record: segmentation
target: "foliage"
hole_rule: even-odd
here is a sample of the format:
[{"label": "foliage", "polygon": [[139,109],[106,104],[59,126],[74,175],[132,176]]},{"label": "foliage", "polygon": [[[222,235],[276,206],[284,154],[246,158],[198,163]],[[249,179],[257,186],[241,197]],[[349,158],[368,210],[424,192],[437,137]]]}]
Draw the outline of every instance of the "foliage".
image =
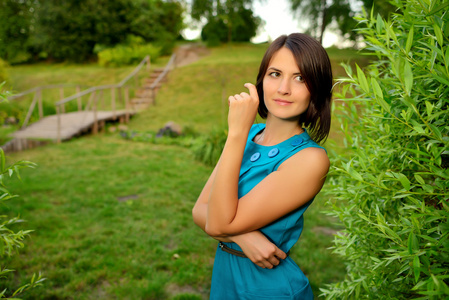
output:
[{"label": "foliage", "polygon": [[227,130],[214,128],[211,132],[200,135],[194,130],[189,127],[183,130],[183,134],[179,136],[173,136],[169,134],[162,136],[158,136],[155,132],[149,131],[139,131],[135,130],[121,131],[120,134],[123,138],[134,141],[143,142],[149,142],[154,144],[175,145],[186,147],[191,149],[195,159],[203,163],[208,166],[215,166],[220,156],[227,138]]},{"label": "foliage", "polygon": [[[0,57],[3,58],[11,64],[25,62],[29,60],[31,56],[28,51],[30,46],[30,37],[34,34],[35,30],[36,17],[35,14],[36,3],[33,1],[0,0]],[[1,74],[0,76],[0,83],[1,81]]]},{"label": "foliage", "polygon": [[165,54],[172,50],[175,41],[184,25],[182,20],[183,8],[179,2],[175,1],[149,0],[94,0],[79,1],[73,0],[36,1],[0,0],[0,56],[12,63],[27,61],[31,58],[35,60],[42,58],[83,62],[95,58],[94,49],[97,44],[111,47],[124,43],[130,35],[139,36],[147,43],[158,43]]},{"label": "foliage", "polygon": [[[310,0],[290,0],[291,8],[292,10],[302,17],[307,18],[308,24],[307,32],[316,38],[322,43],[324,31],[328,26],[332,26],[336,28],[342,36],[351,40],[356,40],[357,34],[353,30],[356,24],[354,17],[359,11],[351,6],[351,1],[347,0],[318,1]],[[379,12],[383,16],[387,16],[393,11],[393,7],[389,4],[389,0],[376,0],[374,6],[374,0],[361,0],[366,11],[370,11],[373,7],[375,12]]]},{"label": "foliage", "polygon": [[201,35],[202,39],[213,45],[219,42],[244,41],[248,41],[256,35],[258,27],[261,23],[261,19],[253,15],[251,7],[252,0],[193,0],[191,7],[191,14],[193,19],[198,21],[203,18],[207,18],[207,24],[203,27]]},{"label": "foliage", "polygon": [[[24,221],[17,217],[9,219],[8,216],[0,215],[0,219],[5,220],[0,222],[0,259],[4,262],[6,257],[11,257],[19,249],[24,247],[23,239],[32,231],[30,230],[23,230],[15,231],[9,228]],[[19,170],[23,168],[34,168],[35,164],[28,161],[20,161],[8,166],[6,163],[5,154],[0,147],[0,206],[4,206],[6,201],[13,199],[18,196],[10,193],[6,188],[3,180],[8,177],[11,177],[15,174],[20,180]],[[12,292],[8,291],[9,287],[5,286],[3,283],[0,289],[0,299],[7,298],[15,298],[25,291],[35,287],[40,286],[45,279],[38,275],[34,274],[31,279],[30,283],[23,285]],[[7,269],[5,265],[0,265],[0,280],[4,280],[8,274],[15,270]],[[0,87],[0,95],[4,95],[1,91],[1,84]]]},{"label": "foliage", "polygon": [[363,35],[369,51],[373,51],[379,60],[366,68],[365,73],[357,66],[354,74],[348,66],[341,97],[351,96],[344,100],[340,113],[342,125],[350,155],[342,155],[333,159],[334,170],[331,179],[334,198],[330,214],[339,218],[346,227],[335,238],[334,252],[346,258],[348,274],[345,280],[321,290],[328,299],[443,299],[449,296],[449,113],[449,3],[441,0],[426,1],[394,0],[400,12],[392,15],[390,22],[372,14],[359,19],[363,27],[358,31]]},{"label": "foliage", "polygon": [[115,67],[119,66],[137,64],[146,56],[149,55],[152,62],[156,61],[160,54],[160,48],[154,46],[150,44],[144,45],[135,45],[129,46],[119,45],[112,48],[107,49],[103,50],[98,53],[98,61],[100,66],[111,66]]},{"label": "foliage", "polygon": [[210,133],[205,135],[201,136],[194,141],[192,145],[192,149],[195,159],[209,166],[214,166],[216,165],[221,154],[226,141],[227,135],[227,130],[214,128]]},{"label": "foliage", "polygon": [[[6,71],[7,65],[7,63],[0,58],[0,83],[1,83],[5,82],[8,77],[7,70]],[[1,88],[3,86],[0,86],[0,90]]]}]

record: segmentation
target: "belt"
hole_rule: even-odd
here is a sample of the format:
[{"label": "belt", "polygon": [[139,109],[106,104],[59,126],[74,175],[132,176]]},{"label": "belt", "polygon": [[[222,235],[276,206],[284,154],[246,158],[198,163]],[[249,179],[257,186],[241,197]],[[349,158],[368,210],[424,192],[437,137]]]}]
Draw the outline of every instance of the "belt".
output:
[{"label": "belt", "polygon": [[[237,250],[231,248],[227,246],[221,242],[219,242],[219,246],[221,250],[230,254],[241,257],[245,258],[249,258],[243,253],[245,252]],[[288,257],[290,251],[286,253]]]},{"label": "belt", "polygon": [[247,258],[243,251],[241,251],[230,248],[221,242],[219,242],[219,246],[221,249],[222,250],[226,252],[240,257]]}]

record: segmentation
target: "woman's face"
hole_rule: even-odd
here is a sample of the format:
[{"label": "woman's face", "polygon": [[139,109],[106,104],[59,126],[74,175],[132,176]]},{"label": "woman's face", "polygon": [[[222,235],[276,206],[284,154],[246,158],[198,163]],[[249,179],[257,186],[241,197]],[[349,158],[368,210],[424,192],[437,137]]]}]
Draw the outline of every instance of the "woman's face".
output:
[{"label": "woman's face", "polygon": [[264,101],[268,111],[268,115],[277,118],[285,120],[297,120],[299,116],[307,110],[310,102],[310,93],[303,79],[296,61],[291,51],[287,47],[283,47],[275,53],[271,59],[263,79]]}]

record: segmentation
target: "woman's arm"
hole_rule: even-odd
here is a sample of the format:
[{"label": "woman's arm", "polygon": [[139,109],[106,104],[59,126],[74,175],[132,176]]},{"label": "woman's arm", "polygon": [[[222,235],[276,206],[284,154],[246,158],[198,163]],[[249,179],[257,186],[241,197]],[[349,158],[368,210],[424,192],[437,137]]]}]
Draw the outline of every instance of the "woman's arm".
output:
[{"label": "woman's arm", "polygon": [[256,230],[274,221],[305,204],[319,192],[323,184],[329,168],[329,160],[324,150],[319,148],[307,148],[297,153],[280,165],[277,171],[271,173],[242,198],[238,199],[238,182],[239,172],[248,133],[257,111],[258,100],[256,88],[249,84],[250,95],[243,93],[230,100],[230,110],[228,118],[229,134],[212,183],[210,189],[210,198],[208,202],[205,229],[210,236],[223,236],[236,235]]},{"label": "woman's arm", "polygon": [[[279,264],[281,259],[284,259],[288,256],[274,244],[269,241],[260,231],[253,231],[239,235],[231,236],[211,237],[223,242],[234,242],[238,244],[246,255],[252,262],[261,267],[270,269]],[[194,222],[203,230],[205,230],[207,212],[207,208],[211,185],[215,177],[217,167],[216,167],[206,183],[192,211]]]}]

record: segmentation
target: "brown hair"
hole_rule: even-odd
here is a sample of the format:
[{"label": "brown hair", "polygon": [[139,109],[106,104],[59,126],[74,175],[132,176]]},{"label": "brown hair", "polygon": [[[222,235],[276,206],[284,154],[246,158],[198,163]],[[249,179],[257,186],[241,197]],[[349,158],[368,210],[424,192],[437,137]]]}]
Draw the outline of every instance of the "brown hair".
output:
[{"label": "brown hair", "polygon": [[284,46],[293,53],[302,76],[311,95],[309,107],[306,112],[300,115],[299,124],[307,128],[310,135],[313,140],[318,143],[325,141],[330,131],[331,113],[332,81],[333,82],[331,66],[329,58],[325,50],[318,41],[305,34],[298,33],[294,33],[289,35],[282,35],[272,42],[265,54],[260,65],[259,72],[257,77],[256,86],[260,101],[258,111],[260,116],[265,119],[267,117],[268,111],[264,102],[263,81],[270,62],[274,54]]}]

